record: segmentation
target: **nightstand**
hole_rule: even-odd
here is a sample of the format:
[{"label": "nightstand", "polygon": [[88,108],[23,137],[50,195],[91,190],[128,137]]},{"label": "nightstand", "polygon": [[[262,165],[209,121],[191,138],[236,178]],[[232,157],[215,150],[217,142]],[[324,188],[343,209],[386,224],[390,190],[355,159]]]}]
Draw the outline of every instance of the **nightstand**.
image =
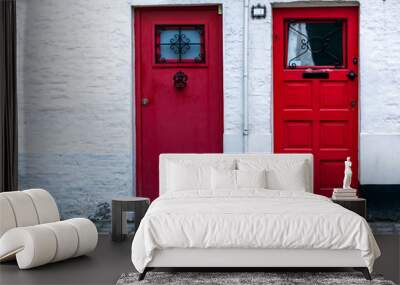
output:
[{"label": "nightstand", "polygon": [[125,239],[127,234],[127,217],[126,212],[135,212],[135,231],[136,231],[150,204],[150,199],[142,197],[123,197],[119,198],[112,198],[112,241],[121,241]]},{"label": "nightstand", "polygon": [[361,198],[357,198],[355,199],[332,199],[333,202],[340,205],[345,208],[354,212],[365,218],[367,217],[366,200],[367,199]]}]

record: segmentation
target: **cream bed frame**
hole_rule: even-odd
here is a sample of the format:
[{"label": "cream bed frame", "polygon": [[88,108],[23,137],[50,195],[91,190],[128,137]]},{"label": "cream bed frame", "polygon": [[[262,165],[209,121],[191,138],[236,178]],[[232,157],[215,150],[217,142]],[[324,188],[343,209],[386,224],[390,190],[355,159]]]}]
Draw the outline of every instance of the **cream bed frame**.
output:
[{"label": "cream bed frame", "polygon": [[[331,268],[353,267],[354,269],[362,271],[366,279],[371,280],[369,272],[359,250],[340,250],[318,249],[249,249],[245,248],[241,249],[234,248],[230,249],[194,249],[173,248],[169,249],[156,250],[152,260],[148,265],[143,273],[140,274],[139,281],[145,277],[146,272],[155,268],[176,268],[201,267],[206,268],[227,267],[240,269],[245,268],[269,268],[273,267],[286,268],[306,267]],[[295,159],[302,159],[306,161],[308,166],[308,183],[307,192],[313,192],[313,158],[311,154],[162,154],[160,157],[159,169],[160,177],[160,194],[165,193],[167,160],[195,159],[226,158],[241,158],[282,156],[282,158]]]}]

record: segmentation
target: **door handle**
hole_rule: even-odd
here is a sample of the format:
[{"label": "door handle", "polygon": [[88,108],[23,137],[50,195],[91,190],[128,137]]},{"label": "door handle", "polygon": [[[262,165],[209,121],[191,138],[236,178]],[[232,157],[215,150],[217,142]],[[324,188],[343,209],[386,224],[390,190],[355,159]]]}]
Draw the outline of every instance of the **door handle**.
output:
[{"label": "door handle", "polygon": [[353,99],[351,102],[351,108],[354,109],[355,108],[357,103],[356,104],[356,100]]},{"label": "door handle", "polygon": [[347,75],[348,78],[353,81],[357,76],[357,75],[354,71],[350,71]]},{"label": "door handle", "polygon": [[145,106],[149,104],[150,100],[147,98],[142,98],[141,102],[142,106]]}]

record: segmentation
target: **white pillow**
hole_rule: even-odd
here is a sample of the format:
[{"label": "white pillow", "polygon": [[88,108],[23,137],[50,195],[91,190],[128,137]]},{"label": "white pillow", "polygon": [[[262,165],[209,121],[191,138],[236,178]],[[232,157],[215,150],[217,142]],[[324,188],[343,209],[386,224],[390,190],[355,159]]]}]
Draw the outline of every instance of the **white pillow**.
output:
[{"label": "white pillow", "polygon": [[167,163],[166,176],[166,187],[167,191],[203,190],[211,190],[211,168],[220,169],[234,169],[236,164],[236,159],[231,159],[176,159]]},{"label": "white pillow", "polygon": [[269,158],[258,158],[250,159],[248,158],[238,159],[238,170],[259,170],[266,169],[267,183],[267,188],[277,190],[306,191],[308,183],[307,178],[307,166],[305,160],[296,160],[289,158],[285,159]]},{"label": "white pillow", "polygon": [[237,188],[267,188],[267,171],[264,169],[260,170],[238,170],[236,171],[237,181]]},{"label": "white pillow", "polygon": [[297,167],[290,170],[286,172],[277,170],[269,170],[267,173],[268,189],[280,190],[301,191],[306,192],[306,184],[304,172],[304,167],[298,164]]},{"label": "white pillow", "polygon": [[205,166],[201,166],[185,165],[174,163],[169,163],[168,168],[167,189],[173,191],[181,191],[197,189],[210,189],[210,167]]},{"label": "white pillow", "polygon": [[221,169],[211,168],[211,189],[215,190],[220,189],[227,189],[232,190],[236,189],[236,170],[225,169]]},{"label": "white pillow", "polygon": [[219,169],[211,168],[211,190],[222,190],[220,189],[228,190],[235,190],[243,188],[267,188],[267,178],[265,169],[259,170],[237,170],[223,169]]}]

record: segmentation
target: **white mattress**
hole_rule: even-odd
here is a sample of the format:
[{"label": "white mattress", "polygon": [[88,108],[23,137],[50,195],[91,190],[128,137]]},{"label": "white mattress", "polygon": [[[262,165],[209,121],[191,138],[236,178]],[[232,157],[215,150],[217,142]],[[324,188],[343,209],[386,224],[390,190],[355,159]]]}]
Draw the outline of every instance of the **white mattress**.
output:
[{"label": "white mattress", "polygon": [[247,189],[238,191],[214,193],[200,193],[196,191],[170,192],[161,196],[153,202],[141,223],[132,244],[132,260],[135,267],[141,273],[152,260],[156,250],[176,248],[183,249],[318,249],[347,250],[359,250],[366,265],[371,272],[374,261],[380,254],[379,249],[367,223],[362,217],[333,203],[327,198],[307,192]]}]

